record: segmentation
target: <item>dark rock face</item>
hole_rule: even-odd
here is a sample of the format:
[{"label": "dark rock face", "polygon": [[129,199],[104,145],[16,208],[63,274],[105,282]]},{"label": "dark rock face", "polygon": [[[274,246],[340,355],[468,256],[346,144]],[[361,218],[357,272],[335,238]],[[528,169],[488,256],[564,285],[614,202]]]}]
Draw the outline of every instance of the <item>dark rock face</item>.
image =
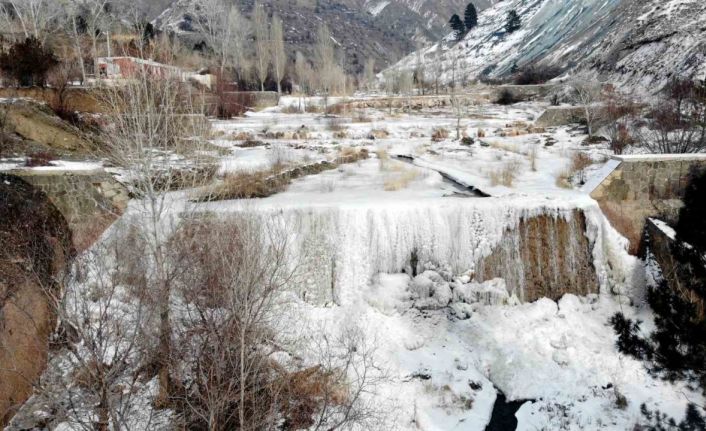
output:
[{"label": "dark rock face", "polygon": [[492,254],[484,259],[478,266],[477,278],[480,282],[497,278],[504,278],[510,295],[516,294],[521,301],[531,302],[544,297],[557,301],[565,294],[585,295],[598,292],[599,286],[593,262],[590,243],[586,235],[586,222],[584,214],[576,209],[569,219],[544,215],[523,219],[515,229],[506,231],[503,238]]},{"label": "dark rock face", "polygon": [[67,268],[72,254],[71,235],[68,225],[60,213],[42,192],[16,177],[0,174],[0,278],[0,365],[0,418],[0,427],[6,424],[20,405],[31,395],[32,387],[45,368],[48,349],[48,339],[55,325],[54,307],[50,299],[61,291],[60,281]]}]

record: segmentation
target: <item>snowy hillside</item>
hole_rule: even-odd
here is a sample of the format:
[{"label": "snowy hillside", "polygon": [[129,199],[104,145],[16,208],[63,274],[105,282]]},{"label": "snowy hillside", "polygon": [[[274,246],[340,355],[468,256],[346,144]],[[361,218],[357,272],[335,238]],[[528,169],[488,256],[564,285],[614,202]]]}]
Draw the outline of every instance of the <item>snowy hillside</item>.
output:
[{"label": "snowy hillside", "polygon": [[[706,19],[706,3],[699,0],[648,1],[626,0],[507,0],[496,4],[480,13],[478,26],[471,31],[459,43],[425,48],[423,57],[429,76],[437,63],[442,69],[442,81],[451,81],[453,63],[471,80],[480,76],[501,77],[509,75],[514,66],[520,67],[537,62],[560,67],[565,70],[576,69],[597,71],[605,75],[618,75],[615,79],[620,82],[647,86],[662,82],[673,73],[686,76],[704,73],[704,23]],[[506,15],[514,9],[522,19],[522,27],[511,35],[505,31]],[[394,67],[409,70],[415,67],[417,55],[412,53]]]}]

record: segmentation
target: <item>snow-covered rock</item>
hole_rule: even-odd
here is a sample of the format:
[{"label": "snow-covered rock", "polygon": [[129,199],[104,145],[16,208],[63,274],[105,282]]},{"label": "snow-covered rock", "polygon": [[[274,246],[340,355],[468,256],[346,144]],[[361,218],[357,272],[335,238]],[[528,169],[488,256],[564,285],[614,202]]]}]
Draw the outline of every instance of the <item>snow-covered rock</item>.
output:
[{"label": "snow-covered rock", "polygon": [[[555,66],[567,71],[571,70],[646,91],[653,91],[663,86],[672,76],[695,77],[706,77],[706,3],[701,0],[510,0],[497,3],[479,14],[478,26],[470,31],[460,42],[449,46],[434,45],[423,49],[423,57],[428,80],[441,67],[441,81],[449,82],[453,77],[465,76],[471,79],[485,75],[496,78],[509,76],[514,68],[536,63]],[[504,29],[508,12],[516,10],[522,19],[522,27],[509,35]],[[391,68],[411,70],[415,68],[418,56],[414,52]]]}]

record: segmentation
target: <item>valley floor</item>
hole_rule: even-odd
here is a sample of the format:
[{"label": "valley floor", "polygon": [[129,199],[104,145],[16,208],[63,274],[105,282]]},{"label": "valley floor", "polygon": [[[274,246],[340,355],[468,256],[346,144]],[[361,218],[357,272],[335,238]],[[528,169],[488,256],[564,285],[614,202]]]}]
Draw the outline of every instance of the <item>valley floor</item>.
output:
[{"label": "valley floor", "polygon": [[[667,383],[649,375],[643,364],[618,352],[609,318],[619,310],[650,325],[653,317],[643,300],[645,265],[624,251],[625,243],[600,214],[597,205],[581,187],[597,174],[610,155],[606,145],[583,145],[586,136],[578,125],[536,130],[532,124],[546,106],[540,103],[523,103],[511,106],[475,105],[462,118],[459,133],[471,140],[455,140],[457,121],[449,109],[410,111],[360,110],[329,118],[318,114],[285,113],[297,100],[284,100],[280,106],[228,121],[214,121],[214,147],[218,150],[221,176],[269,169],[275,164],[294,166],[334,159],[348,148],[366,148],[372,158],[294,180],[287,190],[262,199],[230,200],[198,204],[200,210],[221,213],[246,210],[268,214],[284,213],[286,223],[306,223],[306,214],[328,214],[327,228],[337,231],[327,239],[345,251],[362,238],[369,243],[354,257],[340,260],[363,270],[343,269],[348,278],[331,295],[311,290],[309,300],[303,300],[300,289],[290,293],[287,309],[283,311],[281,325],[297,332],[331,336],[355,326],[368,340],[380,365],[380,381],[364,397],[385,413],[379,429],[422,430],[485,430],[500,392],[510,401],[524,401],[515,416],[520,430],[628,430],[641,421],[641,403],[680,419],[687,404],[702,397],[682,384]],[[593,254],[601,285],[600,293],[580,297],[569,293],[557,302],[547,299],[522,304],[512,295],[500,295],[503,300],[464,301],[456,293],[439,307],[429,303],[413,286],[426,280],[400,272],[407,257],[395,254],[412,236],[427,238],[433,250],[443,250],[455,238],[443,229],[450,217],[484,218],[459,231],[462,238],[475,235],[473,257],[486,252],[515,218],[547,211],[559,217],[577,207],[587,212],[596,239],[601,238],[602,250]],[[473,269],[429,265],[422,275],[433,281],[435,292],[454,292],[472,279]],[[177,203],[191,195],[189,191],[173,193]],[[307,356],[305,348],[302,361],[314,364],[316,358]],[[390,249],[372,257],[383,243]],[[139,202],[132,201],[130,210],[138,213]],[[375,227],[384,224],[402,226],[396,229]],[[439,138],[431,142],[435,129]]]}]

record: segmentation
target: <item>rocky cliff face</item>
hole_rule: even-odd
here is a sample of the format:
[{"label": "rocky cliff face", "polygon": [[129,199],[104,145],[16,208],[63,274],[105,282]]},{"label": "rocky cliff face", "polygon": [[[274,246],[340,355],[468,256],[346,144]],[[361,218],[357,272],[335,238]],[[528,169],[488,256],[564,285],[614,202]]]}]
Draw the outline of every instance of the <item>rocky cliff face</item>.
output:
[{"label": "rocky cliff face", "polygon": [[522,301],[532,302],[545,297],[557,301],[565,294],[584,295],[598,292],[599,286],[592,260],[591,251],[592,246],[586,236],[586,219],[582,212],[574,211],[569,218],[543,215],[521,220],[516,228],[507,230],[491,255],[482,259],[478,266],[477,279],[482,282],[499,278],[504,278],[510,295],[515,294]]},{"label": "rocky cliff face", "polygon": [[[449,33],[448,22],[453,13],[462,15],[468,1],[464,0],[324,0],[310,1],[306,0],[292,1],[264,0],[262,3],[270,13],[276,13],[284,20],[285,40],[292,58],[297,50],[312,58],[317,29],[322,21],[328,25],[335,39],[339,43],[341,59],[349,72],[362,73],[366,58],[375,58],[378,68],[388,67],[403,56],[414,50],[418,42],[428,44],[438,40]],[[154,22],[158,28],[174,31],[193,43],[199,38],[190,28],[188,21],[193,18],[188,15],[194,0],[175,0]],[[250,16],[255,0],[236,0],[244,16]],[[489,4],[492,0],[477,0],[476,5],[480,10]]]},{"label": "rocky cliff face", "polygon": [[[473,30],[458,44],[434,45],[424,50],[427,70],[440,63],[443,72],[442,79],[448,82],[451,78],[454,59],[458,70],[472,78],[484,76],[498,78],[509,76],[514,68],[532,64],[544,64],[592,75],[628,86],[654,91],[660,88],[673,76],[706,78],[706,4],[700,0],[512,0],[494,4],[479,15],[479,26]],[[508,35],[504,27],[510,10],[518,11],[523,24],[518,31]],[[415,66],[416,57],[413,53],[398,63],[395,67],[409,70]]]},{"label": "rocky cliff face", "polygon": [[31,394],[33,385],[45,367],[48,349],[48,338],[54,328],[55,320],[51,298],[61,290],[60,281],[69,261],[71,253],[71,235],[67,224],[60,213],[42,192],[17,178],[0,174],[0,241],[3,245],[0,249],[0,365],[0,426],[6,424],[14,413]]}]

